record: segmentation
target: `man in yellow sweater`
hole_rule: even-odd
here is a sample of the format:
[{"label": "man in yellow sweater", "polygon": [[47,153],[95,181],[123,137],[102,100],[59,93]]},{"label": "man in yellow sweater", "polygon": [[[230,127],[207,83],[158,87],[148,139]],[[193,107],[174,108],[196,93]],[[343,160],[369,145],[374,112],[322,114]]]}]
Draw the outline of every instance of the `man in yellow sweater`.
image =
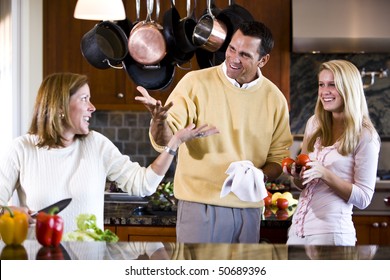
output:
[{"label": "man in yellow sweater", "polygon": [[226,172],[231,163],[244,160],[252,162],[254,166],[262,170],[268,180],[276,179],[282,173],[281,162],[284,157],[289,156],[289,148],[292,143],[287,102],[281,91],[268,79],[262,75],[261,68],[268,62],[274,43],[271,32],[264,24],[255,21],[242,24],[234,34],[225,54],[225,62],[220,65],[187,73],[172,92],[168,98],[165,106],[150,96],[144,88],[138,87],[142,95],[135,98],[144,104],[152,114],[150,137],[153,147],[158,151],[163,151],[167,142],[177,130],[193,122],[198,126],[206,124],[212,125],[207,133],[211,133],[216,129],[220,132],[210,137],[199,137],[179,147],[177,165],[174,180],[174,195],[179,200],[176,229],[178,242],[193,243],[223,242],[228,243],[258,243],[260,238],[261,207],[262,201],[244,201],[232,192],[221,198],[221,189],[227,177]]}]

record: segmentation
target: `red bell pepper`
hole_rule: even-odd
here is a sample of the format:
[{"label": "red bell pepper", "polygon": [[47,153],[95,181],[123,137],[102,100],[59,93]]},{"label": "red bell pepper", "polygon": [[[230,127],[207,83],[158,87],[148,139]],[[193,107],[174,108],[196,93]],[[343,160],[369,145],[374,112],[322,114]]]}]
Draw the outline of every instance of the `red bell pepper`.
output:
[{"label": "red bell pepper", "polygon": [[63,219],[59,216],[55,214],[59,211],[58,207],[54,207],[48,212],[50,213],[39,212],[36,218],[36,237],[39,243],[44,246],[48,246],[57,247],[60,243],[62,238],[63,232],[63,228],[64,224]]},{"label": "red bell pepper", "polygon": [[45,247],[41,247],[36,256],[36,260],[63,260],[65,259],[61,246],[53,247],[43,246]]}]

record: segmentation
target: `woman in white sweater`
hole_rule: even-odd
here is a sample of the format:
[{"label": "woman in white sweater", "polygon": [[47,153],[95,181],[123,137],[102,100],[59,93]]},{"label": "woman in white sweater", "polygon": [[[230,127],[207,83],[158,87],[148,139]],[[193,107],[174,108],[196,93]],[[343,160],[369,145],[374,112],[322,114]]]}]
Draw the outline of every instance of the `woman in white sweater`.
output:
[{"label": "woman in white sweater", "polygon": [[98,132],[89,130],[89,121],[95,108],[90,99],[91,95],[86,76],[72,73],[55,73],[45,78],[40,87],[37,96],[31,125],[28,133],[15,139],[0,161],[0,205],[7,205],[14,192],[17,192],[20,203],[17,207],[29,214],[62,199],[72,197],[72,202],[60,214],[64,220],[65,228],[64,233],[77,229],[76,218],[79,214],[87,213],[96,215],[98,227],[103,228],[104,200],[104,193],[106,180],[115,181],[121,189],[130,195],[139,196],[151,195],[156,189],[170,166],[179,145],[207,132],[207,136],[217,133],[216,128],[203,126],[197,128],[192,124],[183,129],[172,138],[165,149],[149,167],[142,167],[136,162],[132,162],[128,156],[122,154],[110,140]]}]

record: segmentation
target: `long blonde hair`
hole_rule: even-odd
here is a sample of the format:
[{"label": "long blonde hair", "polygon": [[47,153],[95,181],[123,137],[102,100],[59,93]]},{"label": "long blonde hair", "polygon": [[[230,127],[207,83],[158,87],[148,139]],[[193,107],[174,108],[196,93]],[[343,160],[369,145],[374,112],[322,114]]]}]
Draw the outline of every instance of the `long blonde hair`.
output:
[{"label": "long blonde hair", "polygon": [[[46,77],[41,84],[36,99],[31,124],[28,133],[33,134],[38,136],[38,140],[37,147],[44,147],[52,148],[57,147],[64,147],[63,139],[61,136],[65,126],[73,127],[69,114],[69,101],[71,96],[81,87],[88,83],[88,79],[87,76],[73,73],[55,73]],[[76,135],[77,138],[85,137],[85,135]]]},{"label": "long blonde hair", "polygon": [[[351,154],[355,149],[359,141],[363,127],[368,128],[372,135],[377,133],[370,118],[367,104],[364,92],[362,79],[359,71],[355,65],[348,61],[344,60],[332,60],[327,62],[322,63],[319,69],[319,73],[325,69],[330,70],[333,74],[336,88],[343,100],[344,106],[344,118],[345,129],[339,140],[338,152],[343,155]],[[320,97],[318,96],[315,109],[315,116],[318,123],[318,127],[308,142],[308,151],[313,151],[316,140],[319,136],[323,146],[327,146],[332,145],[332,112],[324,110]]]}]

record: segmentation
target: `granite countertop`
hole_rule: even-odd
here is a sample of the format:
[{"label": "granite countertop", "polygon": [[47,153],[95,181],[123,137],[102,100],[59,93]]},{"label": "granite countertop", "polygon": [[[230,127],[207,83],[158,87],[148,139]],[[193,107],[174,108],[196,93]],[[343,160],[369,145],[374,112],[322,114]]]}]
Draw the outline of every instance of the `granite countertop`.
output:
[{"label": "granite countertop", "polygon": [[176,226],[176,212],[172,211],[160,211],[156,212],[144,211],[136,211],[142,207],[146,209],[146,203],[113,202],[107,202],[106,200],[104,208],[104,225],[131,225],[154,226]]},{"label": "granite countertop", "polygon": [[[154,226],[176,226],[176,211],[150,211],[147,207],[147,202],[143,201],[139,202],[109,201],[105,201],[104,224],[107,225],[131,225]],[[288,228],[291,224],[292,213],[295,209],[295,206],[287,218],[287,215],[283,217],[275,215],[276,210],[270,211],[265,211],[262,218],[261,227],[273,227]]]},{"label": "granite countertop", "polygon": [[165,243],[157,242],[119,242],[115,243],[97,242],[62,242],[58,248],[47,247],[43,247],[35,240],[25,240],[21,246],[7,246],[0,240],[1,259],[27,259],[34,260],[38,259],[75,260],[127,260],[138,259],[143,260],[147,259],[166,260],[308,260],[312,259],[333,260],[357,260],[361,259],[368,260],[386,260],[390,259],[390,246],[378,246],[374,245],[349,247],[347,246],[290,246],[283,244],[223,244],[225,243],[207,244]]}]

